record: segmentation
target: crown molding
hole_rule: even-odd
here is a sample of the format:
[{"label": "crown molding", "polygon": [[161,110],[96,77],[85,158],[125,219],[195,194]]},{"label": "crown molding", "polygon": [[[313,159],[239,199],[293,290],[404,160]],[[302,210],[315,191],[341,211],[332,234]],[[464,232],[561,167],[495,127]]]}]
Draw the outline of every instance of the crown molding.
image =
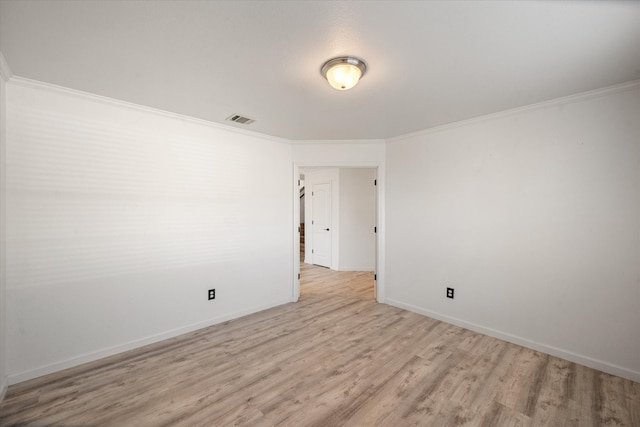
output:
[{"label": "crown molding", "polygon": [[212,128],[270,141],[292,145],[321,144],[330,144],[345,145],[354,144],[359,145],[391,143],[411,138],[428,135],[456,128],[475,124],[549,107],[577,102],[640,88],[640,80],[635,80],[603,88],[541,102],[443,125],[384,139],[344,140],[292,140],[238,128],[223,124],[128,102],[82,91],[13,75],[4,57],[0,51],[0,74],[5,81],[11,80],[11,84],[56,92],[135,110],[206,126]]},{"label": "crown molding", "polygon": [[167,118],[174,119],[204,126],[215,129],[234,133],[279,143],[291,144],[290,140],[256,132],[237,128],[227,125],[196,118],[180,114],[145,106],[129,102],[90,93],[78,90],[13,75],[10,82],[12,85],[43,90],[101,103],[103,104],[122,107],[127,109],[149,113]]},{"label": "crown molding", "polygon": [[10,68],[2,52],[0,52],[0,77],[6,81],[7,81],[12,78],[12,73]]},{"label": "crown molding", "polygon": [[291,140],[292,144],[298,145],[311,144],[337,144],[346,145],[351,144],[360,145],[379,144],[383,144],[387,141],[384,139],[351,139],[349,140]]},{"label": "crown molding", "polygon": [[554,99],[507,110],[439,126],[434,127],[390,138],[386,139],[387,143],[391,143],[411,138],[433,134],[448,130],[506,117],[526,112],[538,110],[540,109],[573,103],[636,89],[640,89],[640,79],[631,81],[598,89]]}]

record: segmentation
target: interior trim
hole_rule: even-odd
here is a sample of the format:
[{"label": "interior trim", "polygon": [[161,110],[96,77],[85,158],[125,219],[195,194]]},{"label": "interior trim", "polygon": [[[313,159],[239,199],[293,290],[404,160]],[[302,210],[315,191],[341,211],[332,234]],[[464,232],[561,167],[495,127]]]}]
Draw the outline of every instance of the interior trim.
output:
[{"label": "interior trim", "polygon": [[594,90],[571,95],[502,111],[469,119],[430,128],[386,139],[386,143],[391,143],[414,137],[432,134],[456,128],[519,114],[523,112],[532,111],[558,105],[565,105],[569,103],[573,103],[617,93],[636,89],[640,89],[640,79],[624,83]]},{"label": "interior trim", "polygon": [[640,372],[635,371],[609,363],[565,350],[545,344],[533,341],[517,336],[445,315],[396,300],[387,298],[385,302],[389,305],[416,313],[483,334],[551,355],[614,375],[628,379],[636,382],[640,382]]}]

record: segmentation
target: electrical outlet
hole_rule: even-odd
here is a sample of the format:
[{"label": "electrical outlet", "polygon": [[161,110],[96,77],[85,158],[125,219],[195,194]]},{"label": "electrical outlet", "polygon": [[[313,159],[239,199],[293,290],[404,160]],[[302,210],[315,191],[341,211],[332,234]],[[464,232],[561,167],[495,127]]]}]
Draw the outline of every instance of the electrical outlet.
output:
[{"label": "electrical outlet", "polygon": [[212,289],[208,290],[208,300],[212,300],[215,299],[215,289]]},{"label": "electrical outlet", "polygon": [[454,289],[452,288],[447,287],[446,290],[446,294],[447,298],[449,298],[453,299],[454,297]]}]

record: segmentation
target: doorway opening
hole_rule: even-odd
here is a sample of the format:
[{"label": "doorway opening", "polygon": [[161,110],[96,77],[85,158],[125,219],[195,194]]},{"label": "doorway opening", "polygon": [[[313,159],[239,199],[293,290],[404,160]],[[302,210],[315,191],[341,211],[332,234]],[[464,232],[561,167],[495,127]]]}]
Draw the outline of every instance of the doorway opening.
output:
[{"label": "doorway opening", "polygon": [[[296,197],[298,204],[296,208],[297,226],[299,231],[296,252],[298,256],[299,274],[298,279],[310,284],[307,278],[314,277],[316,287],[320,279],[328,284],[333,281],[351,284],[357,282],[361,284],[369,277],[369,291],[374,299],[378,296],[376,282],[378,259],[378,167],[299,167],[296,179],[298,186]],[[363,294],[362,285],[358,285],[358,293]],[[293,298],[300,296],[300,282],[298,282],[298,293]],[[329,271],[317,270],[321,267]]]}]

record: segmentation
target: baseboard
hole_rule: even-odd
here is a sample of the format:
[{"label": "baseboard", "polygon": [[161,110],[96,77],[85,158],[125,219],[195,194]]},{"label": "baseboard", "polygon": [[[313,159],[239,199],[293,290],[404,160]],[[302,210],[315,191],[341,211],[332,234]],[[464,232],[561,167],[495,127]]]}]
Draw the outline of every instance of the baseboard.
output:
[{"label": "baseboard", "polygon": [[375,268],[370,266],[371,267],[355,266],[346,266],[340,265],[338,271],[356,271],[371,272],[375,271]]},{"label": "baseboard", "polygon": [[554,356],[614,375],[631,380],[636,382],[640,382],[640,372],[635,371],[599,360],[551,346],[506,333],[432,311],[391,299],[386,298],[385,303],[389,305],[429,317],[486,335]]},{"label": "baseboard", "polygon": [[186,326],[125,343],[120,345],[114,346],[94,352],[88,353],[75,357],[31,370],[9,375],[4,381],[5,389],[7,384],[11,385],[56,372],[117,354],[174,337],[200,329],[261,311],[284,304],[292,302],[288,299],[275,303],[259,306],[229,314]]},{"label": "baseboard", "polygon": [[6,394],[6,393],[8,386],[8,379],[6,376],[2,378],[0,382],[0,402],[2,402]]}]

